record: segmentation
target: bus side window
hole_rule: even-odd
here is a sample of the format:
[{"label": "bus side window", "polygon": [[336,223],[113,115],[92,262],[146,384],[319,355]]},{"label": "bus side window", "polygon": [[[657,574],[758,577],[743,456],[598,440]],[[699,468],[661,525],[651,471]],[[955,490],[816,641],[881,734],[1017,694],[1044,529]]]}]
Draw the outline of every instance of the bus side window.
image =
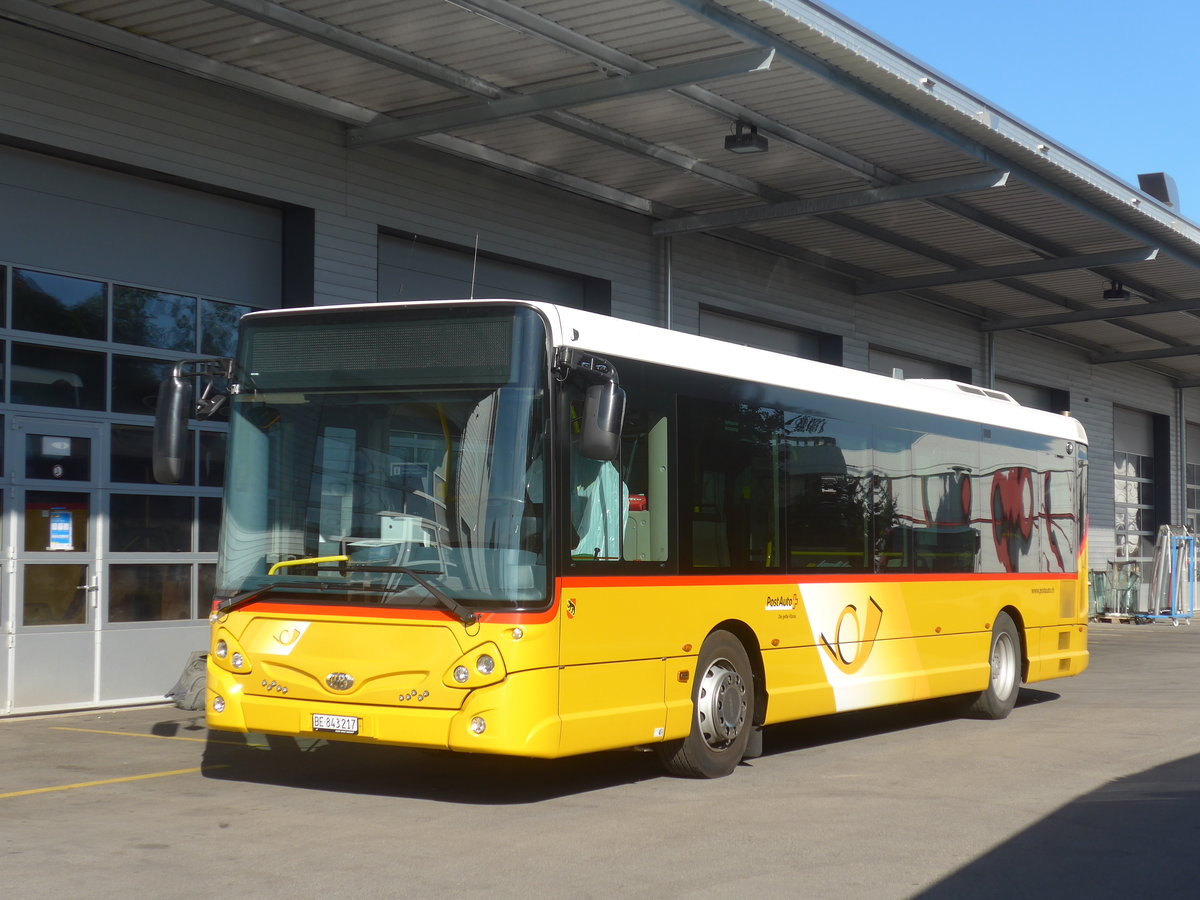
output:
[{"label": "bus side window", "polygon": [[[641,392],[633,389],[627,399],[620,458],[611,462],[586,459],[578,451],[578,428],[572,427],[569,490],[572,559],[600,561],[664,561],[668,558],[669,484],[669,417],[660,410],[640,403]],[[573,420],[582,412],[582,402],[571,405]]]},{"label": "bus side window", "polygon": [[668,556],[669,417],[658,410],[637,405],[636,401],[627,410],[622,452],[622,479],[628,486],[628,514],[624,534],[623,559],[630,561],[665,561]]},{"label": "bus side window", "polygon": [[733,568],[741,572],[776,568],[781,565],[779,472],[781,447],[778,437],[781,416],[778,411],[745,404],[716,402],[710,399],[680,398],[683,418],[681,492],[682,535],[690,548],[690,565],[694,568]]}]

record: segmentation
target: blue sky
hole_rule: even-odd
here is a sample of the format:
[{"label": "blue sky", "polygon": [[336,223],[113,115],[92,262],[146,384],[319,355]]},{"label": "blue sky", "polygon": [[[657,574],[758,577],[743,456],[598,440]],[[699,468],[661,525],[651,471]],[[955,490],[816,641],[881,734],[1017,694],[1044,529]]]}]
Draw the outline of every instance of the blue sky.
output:
[{"label": "blue sky", "polygon": [[828,6],[1046,135],[1051,139],[1134,186],[1139,173],[1167,172],[1178,186],[1182,214],[1200,221],[1200,0],[920,0],[914,4],[893,0],[820,0]]}]

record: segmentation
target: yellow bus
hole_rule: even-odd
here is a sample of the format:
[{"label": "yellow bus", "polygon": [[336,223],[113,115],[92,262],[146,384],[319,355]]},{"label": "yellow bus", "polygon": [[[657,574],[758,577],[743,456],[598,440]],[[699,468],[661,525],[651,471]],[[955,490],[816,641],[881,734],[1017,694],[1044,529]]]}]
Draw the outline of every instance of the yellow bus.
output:
[{"label": "yellow bus", "polygon": [[[192,373],[227,376],[230,423],[226,490],[208,666],[206,716],[210,729],[543,758],[651,746],[675,774],[718,778],[760,751],[763,725],[934,697],[961,696],[965,714],[1002,719],[1014,707],[1020,684],[1076,674],[1087,666],[1086,435],[1076,419],[1020,406],[1005,394],[957,383],[888,378],[538,302],[481,300],[306,308],[251,313],[242,320],[238,359],[181,362],[160,393],[156,469],[163,481],[178,476]],[[209,390],[198,406],[210,411],[223,397]]]}]

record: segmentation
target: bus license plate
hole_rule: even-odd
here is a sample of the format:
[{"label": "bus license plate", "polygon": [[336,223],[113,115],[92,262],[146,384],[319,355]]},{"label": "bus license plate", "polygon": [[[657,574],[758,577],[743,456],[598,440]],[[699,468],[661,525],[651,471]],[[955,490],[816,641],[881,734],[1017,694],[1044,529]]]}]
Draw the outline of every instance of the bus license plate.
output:
[{"label": "bus license plate", "polygon": [[359,728],[359,718],[350,716],[341,716],[318,714],[312,714],[312,731],[317,732],[331,732],[340,734],[357,735]]}]

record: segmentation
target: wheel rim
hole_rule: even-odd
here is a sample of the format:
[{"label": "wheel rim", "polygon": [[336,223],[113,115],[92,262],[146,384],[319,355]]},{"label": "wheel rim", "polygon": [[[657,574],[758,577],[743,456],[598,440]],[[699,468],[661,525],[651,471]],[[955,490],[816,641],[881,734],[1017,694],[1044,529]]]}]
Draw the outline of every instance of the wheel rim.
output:
[{"label": "wheel rim", "polygon": [[744,726],[747,708],[747,693],[744,681],[730,662],[724,658],[713,661],[703,675],[699,684],[696,707],[699,730],[706,744],[714,750],[725,749],[736,739]]},{"label": "wheel rim", "polygon": [[1016,684],[1016,648],[1010,635],[1004,631],[997,635],[992,649],[991,662],[991,685],[993,693],[1001,701],[1007,700],[1014,689]]}]

